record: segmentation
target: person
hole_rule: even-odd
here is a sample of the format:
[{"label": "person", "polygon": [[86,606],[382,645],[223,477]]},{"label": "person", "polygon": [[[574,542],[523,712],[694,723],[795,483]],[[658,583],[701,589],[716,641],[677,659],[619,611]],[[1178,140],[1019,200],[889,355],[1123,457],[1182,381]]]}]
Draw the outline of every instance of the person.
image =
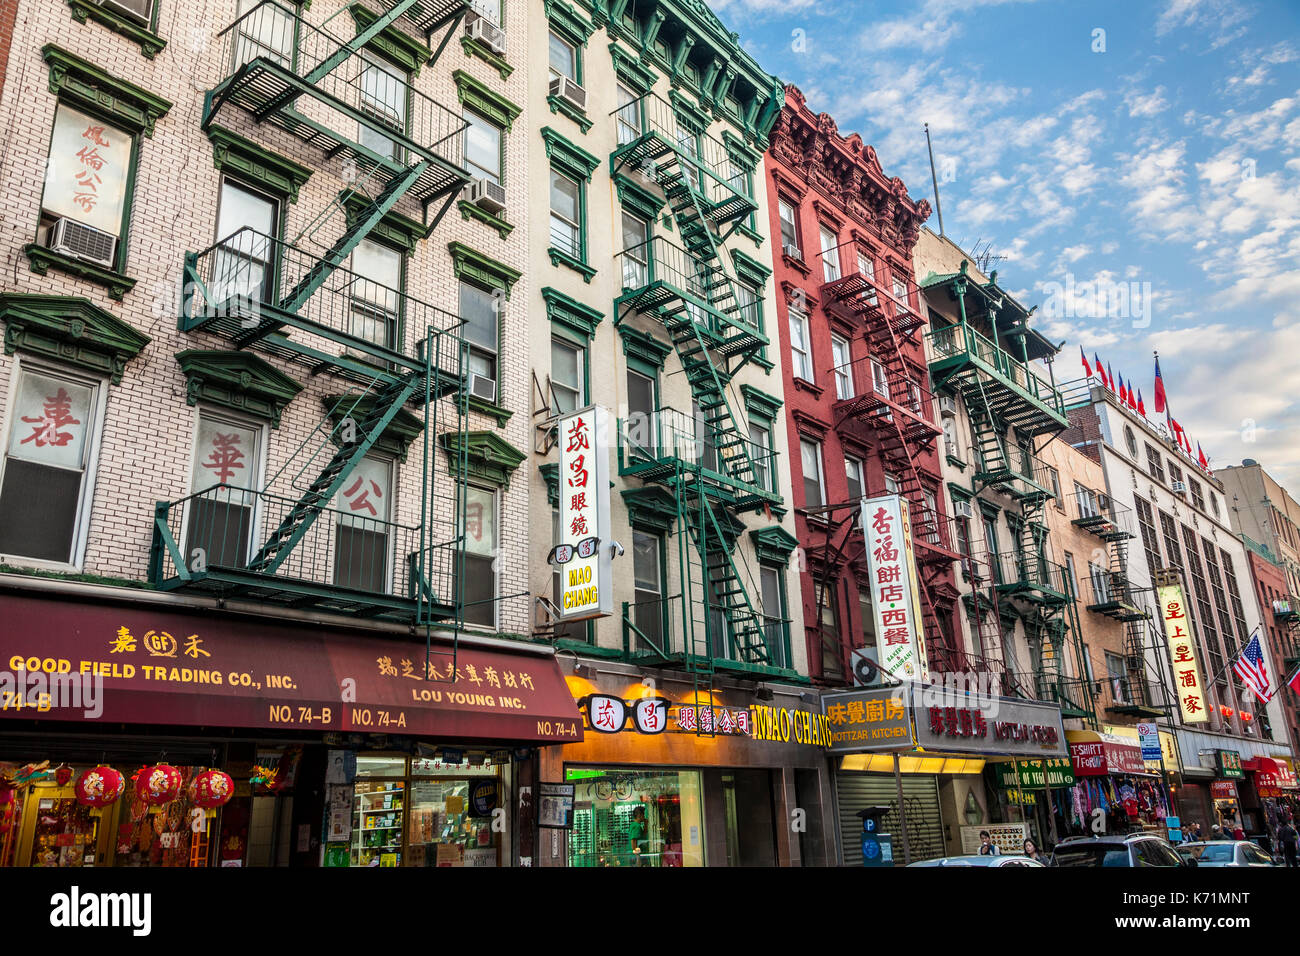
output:
[{"label": "person", "polygon": [[642,857],[648,847],[646,813],[644,806],[637,806],[632,812],[631,820],[629,826],[629,842],[631,851],[633,855],[634,865],[641,866],[649,865],[648,861]]},{"label": "person", "polygon": [[1000,855],[1000,851],[996,845],[992,842],[990,833],[986,830],[981,830],[979,835],[981,841],[981,845],[978,852],[979,855]]},{"label": "person", "polygon": [[1298,867],[1297,858],[1300,853],[1300,834],[1291,818],[1286,818],[1279,828],[1277,840],[1285,860],[1286,867]]},{"label": "person", "polygon": [[1210,839],[1214,841],[1224,840],[1223,828],[1218,824],[1213,824],[1211,830]]},{"label": "person", "polygon": [[1037,861],[1041,863],[1045,862],[1042,855],[1038,850],[1034,841],[1030,837],[1023,840],[1023,847],[1024,855],[1030,859]]}]

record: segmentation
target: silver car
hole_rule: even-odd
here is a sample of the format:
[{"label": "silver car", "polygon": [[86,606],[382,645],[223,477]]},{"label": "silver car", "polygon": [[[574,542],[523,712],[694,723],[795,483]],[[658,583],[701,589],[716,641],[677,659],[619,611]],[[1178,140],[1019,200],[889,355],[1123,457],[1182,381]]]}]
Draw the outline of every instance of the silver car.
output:
[{"label": "silver car", "polygon": [[1199,867],[1272,867],[1277,865],[1269,854],[1251,841],[1200,841],[1180,844],[1174,848],[1185,859],[1194,859]]},{"label": "silver car", "polygon": [[980,866],[991,867],[1044,867],[1044,863],[1019,855],[963,855],[938,858],[910,863],[909,867],[976,867]]}]

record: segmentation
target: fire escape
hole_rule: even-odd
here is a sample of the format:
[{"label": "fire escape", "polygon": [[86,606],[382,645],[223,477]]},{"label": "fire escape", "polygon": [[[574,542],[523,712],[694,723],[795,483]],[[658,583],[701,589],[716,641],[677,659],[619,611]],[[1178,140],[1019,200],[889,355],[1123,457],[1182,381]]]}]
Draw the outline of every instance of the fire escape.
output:
[{"label": "fire escape", "polygon": [[[308,376],[330,375],[344,387],[319,425],[259,490],[220,484],[156,506],[150,579],[159,588],[239,597],[288,608],[313,608],[422,626],[461,624],[464,571],[465,445],[460,443],[450,489],[436,487],[431,447],[440,436],[465,430],[467,403],[460,317],[372,280],[348,266],[350,254],[400,202],[422,210],[427,239],[469,178],[461,163],[461,118],[361,55],[364,47],[389,28],[412,30],[425,38],[446,26],[439,54],[467,8],[461,0],[388,0],[380,13],[353,21],[343,8],[319,27],[270,0],[252,8],[219,34],[227,75],[205,97],[202,127],[218,122],[288,134],[319,153],[320,167],[340,169],[347,187],[292,243],[245,227],[184,259],[185,295],[177,327],[183,332],[224,340],[227,349],[260,351],[303,369]],[[339,510],[339,496],[391,423],[418,428],[421,421],[407,406],[421,410],[424,451],[418,524],[360,518]]]},{"label": "fire escape", "polygon": [[643,604],[624,606],[624,633],[629,655],[646,663],[677,667],[694,675],[697,693],[711,692],[714,672],[721,667],[757,676],[790,674],[789,621],[763,615],[755,570],[747,567],[736,545],[742,526],[735,515],[778,504],[776,452],[751,442],[732,379],[767,343],[753,313],[743,307],[723,253],[723,241],[757,206],[725,175],[730,160],[723,144],[678,116],[670,104],[651,93],[616,111],[622,126],[635,111],[641,134],[625,136],[611,155],[611,169],[662,190],[682,245],[659,235],[617,254],[624,292],[613,303],[616,327],[639,315],[664,329],[673,344],[695,405],[691,411],[666,408],[620,421],[620,474],[661,486],[668,492],[679,567],[679,593],[663,600],[662,612]]},{"label": "fire escape", "polygon": [[[822,285],[820,293],[826,311],[841,316],[862,331],[868,355],[832,372],[847,379],[849,396],[835,402],[833,425],[838,429],[864,427],[873,439],[885,474],[893,477],[897,492],[909,502],[925,641],[932,672],[967,670],[967,663],[961,649],[941,622],[933,593],[939,579],[959,556],[954,548],[951,522],[938,509],[940,476],[922,458],[933,449],[942,430],[934,422],[934,405],[924,367],[907,362],[906,348],[921,352],[917,333],[924,325],[923,317],[905,302],[878,287],[873,276],[856,271]],[[866,548],[856,506],[843,520],[826,523],[822,586],[818,590],[818,615],[825,604],[826,583],[846,561],[859,558]],[[865,489],[872,498],[890,491],[883,484]]]}]

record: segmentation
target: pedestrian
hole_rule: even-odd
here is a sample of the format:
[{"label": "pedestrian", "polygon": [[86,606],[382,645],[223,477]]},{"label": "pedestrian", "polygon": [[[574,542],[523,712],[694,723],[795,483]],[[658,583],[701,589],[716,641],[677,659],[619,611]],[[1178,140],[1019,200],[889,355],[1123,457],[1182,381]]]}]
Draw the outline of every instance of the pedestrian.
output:
[{"label": "pedestrian", "polygon": [[990,833],[986,830],[981,830],[979,835],[981,841],[981,845],[978,851],[979,855],[991,855],[995,856],[1000,855],[1000,851],[996,845],[992,842]]},{"label": "pedestrian", "polygon": [[1287,818],[1279,828],[1277,841],[1283,854],[1287,867],[1298,867],[1297,858],[1300,851],[1300,833],[1292,820]]},{"label": "pedestrian", "polygon": [[1235,824],[1232,833],[1232,839],[1238,841],[1243,841],[1247,838],[1245,832],[1239,824]]},{"label": "pedestrian", "polygon": [[1025,838],[1023,842],[1023,849],[1024,855],[1030,859],[1043,863],[1044,861],[1042,854],[1039,852],[1033,839],[1029,838]]},{"label": "pedestrian", "polygon": [[1213,841],[1218,841],[1224,839],[1223,828],[1218,824],[1212,825],[1210,839]]}]

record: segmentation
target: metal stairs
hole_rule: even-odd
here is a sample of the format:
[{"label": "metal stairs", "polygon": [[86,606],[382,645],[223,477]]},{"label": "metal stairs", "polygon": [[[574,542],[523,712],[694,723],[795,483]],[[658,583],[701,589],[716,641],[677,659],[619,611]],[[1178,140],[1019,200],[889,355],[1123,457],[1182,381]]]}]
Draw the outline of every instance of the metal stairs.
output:
[{"label": "metal stairs", "polygon": [[762,617],[755,611],[715,512],[713,506],[701,491],[684,518],[697,557],[691,563],[696,568],[704,593],[707,620],[709,611],[717,611],[726,628],[728,641],[738,660],[747,663],[766,664],[771,662]]}]

